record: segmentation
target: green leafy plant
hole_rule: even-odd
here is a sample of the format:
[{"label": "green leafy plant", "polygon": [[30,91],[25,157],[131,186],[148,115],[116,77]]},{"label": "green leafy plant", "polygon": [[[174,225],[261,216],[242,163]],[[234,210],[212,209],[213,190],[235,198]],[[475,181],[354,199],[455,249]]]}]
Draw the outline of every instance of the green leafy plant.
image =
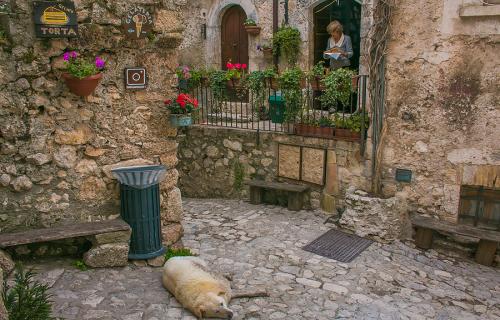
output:
[{"label": "green leafy plant", "polygon": [[83,260],[76,260],[72,263],[73,265],[73,266],[82,271],[87,271],[89,269],[88,267]]},{"label": "green leafy plant", "polygon": [[244,25],[247,26],[255,26],[257,25],[255,21],[255,20],[249,18],[245,20]]},{"label": "green leafy plant", "polygon": [[236,191],[240,191],[243,187],[244,177],[245,176],[244,167],[242,163],[238,161],[236,161],[233,166],[234,174],[234,183],[233,185]]},{"label": "green leafy plant", "polygon": [[226,76],[226,72],[222,70],[216,70],[209,73],[209,79],[210,87],[212,94],[214,111],[220,110],[222,103],[226,96],[226,83],[227,81]]},{"label": "green leafy plant", "polygon": [[321,81],[325,88],[322,95],[318,98],[321,102],[323,107],[327,107],[331,109],[337,108],[338,101],[344,105],[346,105],[350,102],[351,93],[352,77],[354,76],[354,72],[352,70],[341,68],[333,71],[322,79]]},{"label": "green leafy plant", "polygon": [[65,62],[66,70],[68,73],[77,78],[82,79],[100,73],[104,69],[105,65],[105,61],[98,56],[96,56],[94,61],[90,61],[90,60],[80,56],[77,52],[73,51],[64,53],[63,58]]},{"label": "green leafy plant", "polygon": [[273,50],[273,55],[285,58],[290,65],[295,65],[298,59],[300,52],[301,41],[302,43],[300,32],[297,28],[292,27],[288,25],[284,25],[273,36],[272,44]]},{"label": "green leafy plant", "polygon": [[7,311],[8,311],[10,320],[50,320],[54,319],[52,316],[50,297],[48,293],[48,286],[40,283],[34,280],[35,273],[30,270],[25,271],[21,265],[17,265],[16,267],[13,286],[10,286],[6,280],[4,286],[3,297]]},{"label": "green leafy plant", "polygon": [[180,256],[192,256],[194,255],[189,248],[177,248],[179,249],[172,248],[168,248],[168,249],[165,255],[165,260],[168,260],[173,257]]},{"label": "green leafy plant", "polygon": [[[334,121],[335,123],[335,127],[341,129],[348,129],[352,131],[357,133],[361,132],[362,125],[363,119],[363,115],[359,113],[358,113],[347,116],[341,116],[337,114]],[[364,118],[364,128],[368,130],[369,124],[369,117],[365,115]]]},{"label": "green leafy plant", "polygon": [[301,82],[304,77],[303,71],[299,68],[292,68],[290,69],[286,69],[279,77],[279,82],[281,90],[282,90],[284,99],[286,103],[285,118],[285,122],[294,122],[296,119],[300,111],[302,102],[301,87]]},{"label": "green leafy plant", "polygon": [[335,127],[335,121],[330,118],[330,117],[323,116],[319,119],[318,124],[321,127]]},{"label": "green leafy plant", "polygon": [[265,82],[266,80],[266,73],[263,71],[253,71],[244,79],[244,83],[251,93],[253,98],[251,101],[253,110],[257,112],[260,120],[261,112],[265,112],[266,88]]},{"label": "green leafy plant", "polygon": [[325,71],[326,69],[324,65],[324,61],[320,61],[315,65],[313,67],[309,73],[307,74],[313,79],[321,78],[325,75]]}]

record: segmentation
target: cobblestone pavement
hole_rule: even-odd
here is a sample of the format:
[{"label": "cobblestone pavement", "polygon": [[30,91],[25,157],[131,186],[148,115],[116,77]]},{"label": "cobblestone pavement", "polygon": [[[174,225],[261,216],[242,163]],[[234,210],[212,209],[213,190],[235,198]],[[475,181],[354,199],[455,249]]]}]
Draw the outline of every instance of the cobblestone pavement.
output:
[{"label": "cobblestone pavement", "polygon": [[[234,274],[233,285],[234,289],[267,288],[271,297],[233,300],[231,306],[236,314],[235,319],[471,319],[500,319],[500,274],[498,270],[440,255],[432,250],[424,253],[406,244],[383,245],[375,243],[349,264],[341,263],[300,250],[303,246],[332,227],[324,224],[325,216],[318,212],[291,212],[275,206],[256,206],[233,200],[201,200],[185,199],[185,232],[184,243],[221,272]],[[59,260],[56,264],[43,264],[40,277],[51,285],[56,315],[69,319],[120,319],[127,320],[194,319],[160,285],[160,269],[130,265],[124,268],[80,271]]]}]

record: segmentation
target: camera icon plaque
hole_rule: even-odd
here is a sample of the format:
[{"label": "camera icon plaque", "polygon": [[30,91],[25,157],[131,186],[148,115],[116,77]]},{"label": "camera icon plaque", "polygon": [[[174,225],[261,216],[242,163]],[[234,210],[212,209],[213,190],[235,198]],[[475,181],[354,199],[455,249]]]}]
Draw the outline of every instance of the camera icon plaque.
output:
[{"label": "camera icon plaque", "polygon": [[138,90],[145,89],[147,85],[147,78],[146,69],[144,68],[126,68],[125,71],[125,83],[126,89],[133,89]]}]

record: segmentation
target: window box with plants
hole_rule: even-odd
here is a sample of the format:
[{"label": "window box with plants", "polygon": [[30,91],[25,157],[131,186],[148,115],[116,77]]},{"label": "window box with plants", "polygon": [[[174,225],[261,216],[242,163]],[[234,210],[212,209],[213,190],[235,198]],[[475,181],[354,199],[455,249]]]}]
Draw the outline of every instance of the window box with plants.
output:
[{"label": "window box with plants", "polygon": [[95,90],[102,78],[102,72],[105,66],[105,61],[98,56],[92,61],[81,56],[74,51],[64,53],[63,57],[65,66],[65,71],[62,76],[69,90],[76,95],[85,97],[91,95]]},{"label": "window box with plants", "polygon": [[[362,127],[364,127],[365,135],[369,125],[369,119],[367,115],[363,116],[362,114],[357,113],[349,116],[341,116],[337,115],[335,118],[335,136],[337,139],[354,140],[360,140]],[[364,122],[364,126],[363,125],[363,120]]]},{"label": "window box with plants", "polygon": [[318,137],[330,139],[334,137],[335,122],[328,117],[322,117],[318,120],[314,119],[308,119],[300,123],[296,124],[296,133],[297,135]]},{"label": "window box with plants", "polygon": [[246,19],[246,20],[244,23],[245,30],[246,30],[248,34],[252,35],[256,35],[260,34],[261,30],[261,29],[253,19]]},{"label": "window box with plants", "polygon": [[176,101],[168,100],[164,101],[165,106],[170,113],[169,117],[170,119],[170,123],[172,127],[181,127],[190,126],[193,122],[193,113],[197,110],[198,106],[198,102],[196,98],[194,98],[187,94],[182,93],[177,96]]}]

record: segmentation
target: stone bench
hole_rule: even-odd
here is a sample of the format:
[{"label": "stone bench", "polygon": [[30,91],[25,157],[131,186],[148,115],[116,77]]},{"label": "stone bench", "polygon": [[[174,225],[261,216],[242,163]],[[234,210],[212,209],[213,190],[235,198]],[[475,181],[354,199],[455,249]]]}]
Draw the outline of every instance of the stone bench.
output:
[{"label": "stone bench", "polygon": [[477,263],[489,266],[493,263],[498,244],[500,241],[500,232],[478,228],[466,225],[458,225],[430,218],[417,216],[411,218],[413,227],[416,228],[415,242],[417,247],[424,249],[429,249],[432,245],[434,231],[443,232],[476,238],[480,240],[478,246],[475,257]]},{"label": "stone bench", "polygon": [[307,186],[284,183],[274,182],[270,182],[259,180],[252,180],[245,183],[250,186],[250,202],[253,204],[261,204],[263,199],[265,190],[278,190],[287,192],[288,196],[287,200],[288,209],[294,211],[299,211],[303,208],[305,192],[307,192],[310,188]]},{"label": "stone bench", "polygon": [[0,249],[4,249],[15,246],[59,240],[84,237],[92,242],[92,248],[84,254],[84,263],[91,267],[110,267],[125,266],[128,262],[129,242],[131,234],[131,228],[127,223],[120,219],[83,223],[77,223],[69,225],[38,229],[34,229],[20,232],[10,233],[5,233],[0,235]]}]

